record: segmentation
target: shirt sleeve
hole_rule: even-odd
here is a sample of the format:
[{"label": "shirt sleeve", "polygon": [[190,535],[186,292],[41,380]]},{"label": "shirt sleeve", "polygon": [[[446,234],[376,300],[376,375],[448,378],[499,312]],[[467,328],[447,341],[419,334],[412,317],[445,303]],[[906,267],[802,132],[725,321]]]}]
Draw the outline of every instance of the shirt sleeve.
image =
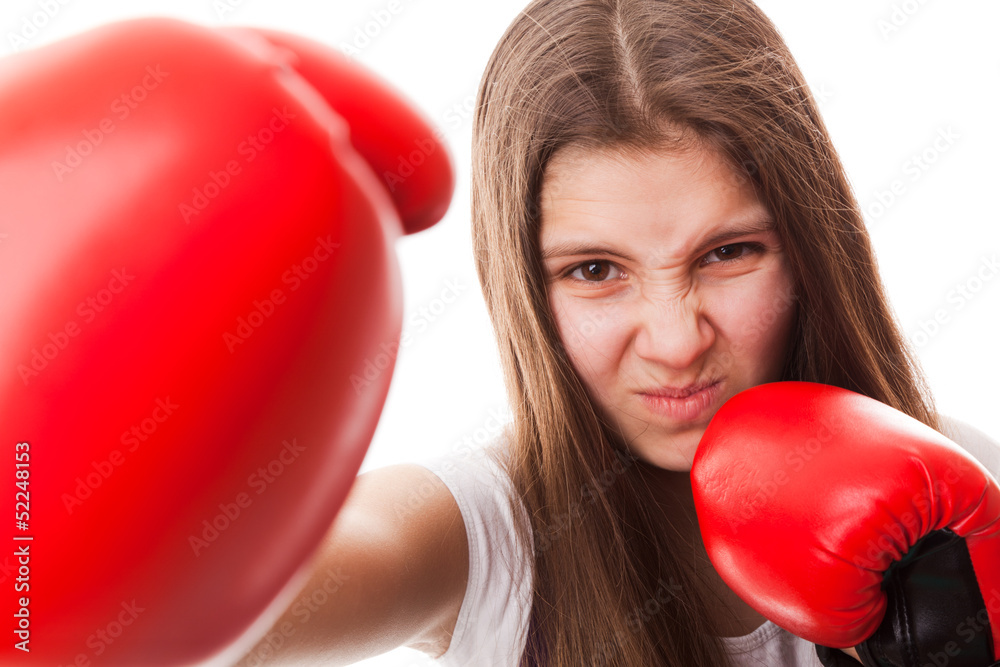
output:
[{"label": "shirt sleeve", "polygon": [[[525,646],[532,599],[532,572],[531,545],[525,546],[517,541],[515,522],[508,499],[513,488],[505,472],[488,454],[485,447],[461,453],[441,456],[416,462],[437,475],[449,488],[459,507],[465,524],[469,548],[469,571],[467,588],[449,648],[437,663],[446,667],[516,667]],[[526,514],[517,518],[526,522]]]},{"label": "shirt sleeve", "polygon": [[962,421],[950,416],[940,415],[941,430],[944,435],[962,447],[985,467],[992,474],[994,478],[1000,480],[1000,443],[983,432]]}]

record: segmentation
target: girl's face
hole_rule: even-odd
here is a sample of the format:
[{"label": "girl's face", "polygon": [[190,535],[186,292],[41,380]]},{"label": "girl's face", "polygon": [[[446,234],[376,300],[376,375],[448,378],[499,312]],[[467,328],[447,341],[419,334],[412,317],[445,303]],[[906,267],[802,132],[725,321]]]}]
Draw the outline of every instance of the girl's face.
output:
[{"label": "girl's face", "polygon": [[748,181],[737,176],[716,152],[706,149],[648,153],[642,157],[570,147],[558,152],[547,166],[541,194],[541,246],[550,305],[573,366],[599,410],[617,426],[635,455],[658,468],[689,471],[700,437],[717,409],[738,391],[780,379],[795,320],[795,296],[790,269],[768,210],[762,205]]}]

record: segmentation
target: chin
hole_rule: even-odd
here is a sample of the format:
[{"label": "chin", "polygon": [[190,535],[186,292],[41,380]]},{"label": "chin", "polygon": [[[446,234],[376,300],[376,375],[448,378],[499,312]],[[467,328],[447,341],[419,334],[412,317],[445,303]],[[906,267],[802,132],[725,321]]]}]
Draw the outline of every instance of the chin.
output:
[{"label": "chin", "polygon": [[693,459],[704,428],[695,433],[686,433],[682,435],[665,435],[658,438],[645,440],[639,448],[634,450],[639,458],[651,465],[661,469],[679,472],[689,472],[692,466]]}]

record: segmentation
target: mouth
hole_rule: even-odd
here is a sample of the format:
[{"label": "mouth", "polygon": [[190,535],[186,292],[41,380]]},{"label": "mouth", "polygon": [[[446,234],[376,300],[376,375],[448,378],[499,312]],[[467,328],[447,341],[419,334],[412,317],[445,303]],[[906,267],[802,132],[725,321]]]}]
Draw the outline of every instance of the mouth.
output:
[{"label": "mouth", "polygon": [[681,388],[665,387],[647,390],[640,392],[641,400],[652,412],[681,421],[692,421],[699,418],[718,402],[723,384],[721,380],[714,380]]},{"label": "mouth", "polygon": [[690,385],[681,388],[667,387],[655,388],[641,391],[640,393],[644,395],[660,398],[687,398],[719,383],[719,380],[708,380],[701,383]]}]

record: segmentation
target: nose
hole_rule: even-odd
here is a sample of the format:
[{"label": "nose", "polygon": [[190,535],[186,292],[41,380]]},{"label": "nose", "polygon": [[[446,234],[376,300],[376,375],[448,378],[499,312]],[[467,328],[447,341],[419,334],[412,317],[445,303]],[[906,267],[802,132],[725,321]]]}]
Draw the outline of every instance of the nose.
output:
[{"label": "nose", "polygon": [[637,305],[635,322],[634,349],[639,357],[677,371],[684,371],[696,363],[713,345],[716,337],[715,330],[704,313],[703,305],[697,294],[689,291],[685,294],[665,299],[662,294],[641,299]]}]

